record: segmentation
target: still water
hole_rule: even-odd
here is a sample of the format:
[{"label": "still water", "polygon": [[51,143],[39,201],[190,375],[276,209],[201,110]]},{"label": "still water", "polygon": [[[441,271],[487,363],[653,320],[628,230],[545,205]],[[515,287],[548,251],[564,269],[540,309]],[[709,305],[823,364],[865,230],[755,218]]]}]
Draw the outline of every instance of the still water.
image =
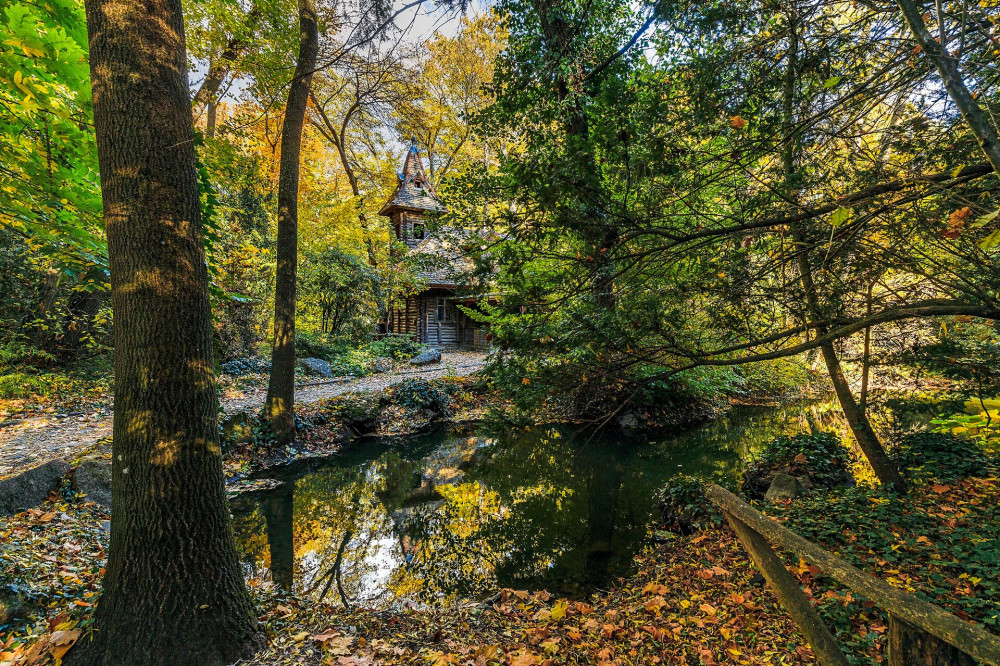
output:
[{"label": "still water", "polygon": [[737,407],[710,424],[650,441],[631,441],[557,425],[498,433],[454,428],[396,441],[374,440],[356,442],[335,457],[292,464],[267,476],[281,483],[274,490],[241,494],[232,501],[236,530],[248,578],[273,582],[300,595],[372,607],[437,604],[487,595],[499,588],[545,589],[565,595],[585,594],[628,572],[633,556],[644,546],[657,511],[655,492],[677,473],[712,480],[734,479],[760,446],[774,436],[802,431],[830,418],[826,410],[812,405],[779,408]]}]

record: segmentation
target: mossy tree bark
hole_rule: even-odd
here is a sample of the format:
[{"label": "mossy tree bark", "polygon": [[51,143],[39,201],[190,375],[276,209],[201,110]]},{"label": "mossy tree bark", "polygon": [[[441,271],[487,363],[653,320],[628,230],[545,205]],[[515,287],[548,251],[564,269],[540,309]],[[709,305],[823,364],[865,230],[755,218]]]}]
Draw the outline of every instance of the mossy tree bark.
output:
[{"label": "mossy tree bark", "polygon": [[290,86],[282,132],[278,193],[278,224],[276,254],[277,263],[276,276],[274,332],[271,369],[265,407],[265,413],[278,444],[286,444],[295,438],[294,402],[295,336],[296,303],[298,195],[301,139],[313,72],[315,68],[318,50],[318,30],[315,0],[298,0],[300,35],[299,52],[293,79]]},{"label": "mossy tree bark", "polygon": [[70,664],[132,665],[223,664],[245,656],[257,646],[260,634],[236,552],[225,495],[217,423],[218,402],[212,355],[211,323],[180,0],[86,0],[95,123],[111,275],[115,360],[111,535],[109,557],[92,631],[68,654]]}]

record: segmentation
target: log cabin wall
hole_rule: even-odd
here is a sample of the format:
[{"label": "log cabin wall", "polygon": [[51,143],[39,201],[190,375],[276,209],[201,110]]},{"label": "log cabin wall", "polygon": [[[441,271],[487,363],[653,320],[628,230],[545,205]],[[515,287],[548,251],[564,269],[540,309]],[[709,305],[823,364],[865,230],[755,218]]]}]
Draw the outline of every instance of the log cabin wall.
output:
[{"label": "log cabin wall", "polygon": [[430,290],[419,295],[422,302],[422,314],[421,319],[425,327],[425,333],[421,341],[431,345],[444,346],[457,346],[459,342],[457,316],[458,312],[448,292]]},{"label": "log cabin wall", "polygon": [[397,210],[392,213],[391,217],[393,228],[396,238],[404,242],[410,250],[414,248],[426,237],[426,228],[422,213],[410,211]]},{"label": "log cabin wall", "polygon": [[447,347],[487,348],[489,343],[486,337],[488,332],[482,325],[467,316],[457,308],[450,291],[441,289],[431,289],[415,296],[407,297],[401,307],[393,308],[392,321],[392,333],[412,335],[418,342],[434,346]]}]

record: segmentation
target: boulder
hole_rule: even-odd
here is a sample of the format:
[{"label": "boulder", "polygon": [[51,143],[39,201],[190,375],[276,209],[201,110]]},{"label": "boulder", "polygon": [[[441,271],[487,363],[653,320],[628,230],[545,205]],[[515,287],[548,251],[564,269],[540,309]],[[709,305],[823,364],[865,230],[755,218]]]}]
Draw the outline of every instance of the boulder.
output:
[{"label": "boulder", "polygon": [[618,414],[615,420],[620,430],[627,436],[631,436],[639,432],[642,427],[642,421],[638,414],[631,411]]},{"label": "boulder", "polygon": [[0,625],[6,625],[26,617],[33,608],[26,598],[11,587],[0,587]]},{"label": "boulder", "polygon": [[789,474],[783,473],[779,473],[774,476],[764,498],[771,502],[794,499],[804,492],[804,488],[799,479]]},{"label": "boulder", "polygon": [[111,462],[103,457],[87,456],[82,459],[73,476],[72,487],[74,491],[85,495],[87,500],[108,508],[111,506]]},{"label": "boulder", "polygon": [[70,468],[69,464],[64,460],[56,459],[23,472],[13,477],[0,481],[0,515],[11,515],[42,504],[47,498],[49,493],[57,487],[60,480]]},{"label": "boulder", "polygon": [[221,437],[222,449],[224,453],[228,453],[234,445],[247,443],[251,441],[253,436],[252,420],[249,414],[245,412],[236,412],[222,417],[220,424],[221,428]]},{"label": "boulder", "polygon": [[393,362],[387,358],[377,358],[372,361],[370,368],[372,373],[383,373],[392,371],[394,367]]},{"label": "boulder", "polygon": [[410,364],[416,366],[422,366],[440,362],[442,358],[441,352],[438,350],[433,348],[429,348],[410,359]]},{"label": "boulder", "polygon": [[311,358],[300,359],[298,363],[300,368],[308,375],[329,378],[333,377],[332,367],[329,362],[322,359],[309,357]]}]

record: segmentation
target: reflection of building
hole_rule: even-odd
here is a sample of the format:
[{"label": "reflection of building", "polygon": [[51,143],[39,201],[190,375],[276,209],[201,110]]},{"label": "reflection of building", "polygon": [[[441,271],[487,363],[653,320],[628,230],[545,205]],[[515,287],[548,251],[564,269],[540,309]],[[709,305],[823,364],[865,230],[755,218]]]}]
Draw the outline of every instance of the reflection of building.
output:
[{"label": "reflection of building", "polygon": [[408,296],[400,307],[394,308],[389,321],[389,332],[413,336],[419,342],[441,346],[486,347],[488,343],[486,326],[473,320],[457,308],[456,304],[473,305],[477,299],[458,295],[459,287],[472,272],[473,266],[462,247],[473,236],[458,228],[444,227],[432,232],[428,228],[426,214],[444,211],[424,170],[417,146],[412,144],[407,153],[397,188],[378,214],[390,218],[396,238],[407,245],[409,254],[419,265],[417,277],[424,289],[413,295]]}]

